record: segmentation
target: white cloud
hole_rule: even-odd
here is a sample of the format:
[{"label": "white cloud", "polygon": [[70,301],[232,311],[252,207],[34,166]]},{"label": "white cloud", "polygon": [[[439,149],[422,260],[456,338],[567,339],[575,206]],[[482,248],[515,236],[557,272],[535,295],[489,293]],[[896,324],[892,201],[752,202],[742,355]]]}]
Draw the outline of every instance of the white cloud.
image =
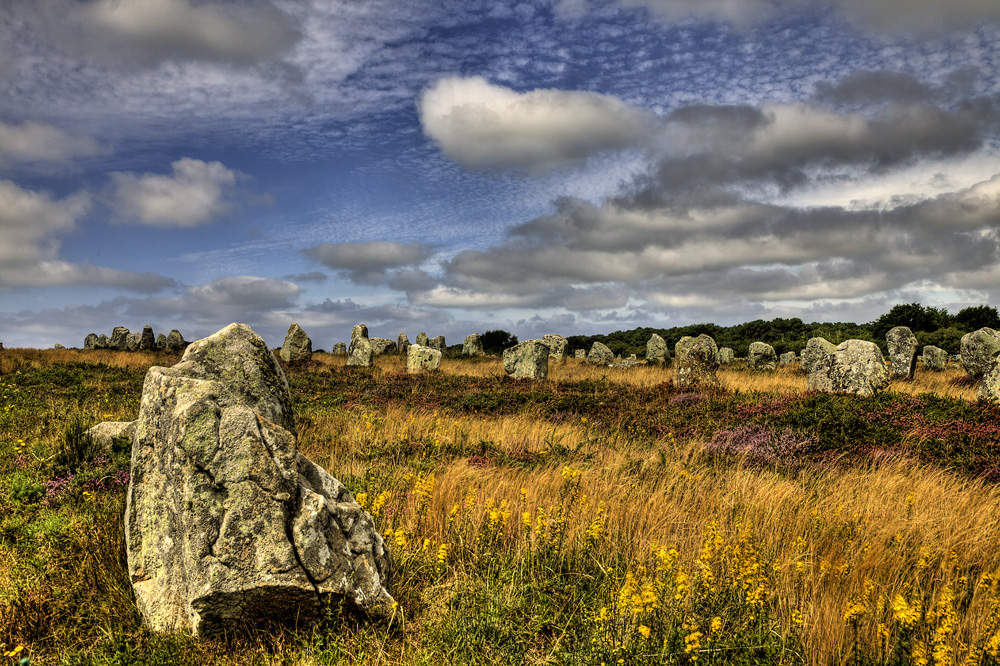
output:
[{"label": "white cloud", "polygon": [[96,155],[101,152],[100,146],[88,137],[78,137],[68,134],[49,124],[29,120],[19,124],[9,124],[0,120],[0,166],[7,164],[46,162],[64,162],[75,157]]},{"label": "white cloud", "polygon": [[93,285],[114,286],[142,292],[155,292],[173,284],[172,280],[153,273],[144,274],[84,264],[71,263],[59,258],[62,237],[74,231],[77,221],[90,207],[90,197],[85,193],[77,193],[62,200],[57,200],[47,193],[23,189],[10,181],[0,179],[0,279],[0,286],[62,286]]},{"label": "white cloud", "polygon": [[481,77],[446,77],[424,91],[419,101],[420,118],[425,134],[437,142],[445,154],[467,167],[513,167],[544,168],[578,162],[602,151],[632,148],[649,135],[656,118],[650,111],[631,106],[613,96],[591,92],[542,89],[519,93],[508,88],[491,84]]},{"label": "white cloud", "polygon": [[297,32],[288,17],[268,3],[262,2],[229,3],[205,2],[194,4],[188,0],[101,0],[71,8],[87,37],[86,48],[97,55],[158,60],[170,58],[250,62],[277,55],[293,44],[297,38]]},{"label": "white cloud", "polygon": [[162,227],[196,227],[228,214],[232,208],[230,197],[236,185],[238,172],[229,169],[218,161],[208,162],[190,158],[183,158],[172,163],[172,175],[163,175],[150,173],[138,174],[127,172],[112,172],[113,190],[112,206],[123,221]]},{"label": "white cloud", "polygon": [[212,312],[218,309],[236,308],[241,312],[257,312],[290,306],[301,292],[301,288],[294,283],[277,279],[252,276],[228,276],[214,280],[208,284],[189,287],[187,291],[187,299],[194,308],[203,311]]}]

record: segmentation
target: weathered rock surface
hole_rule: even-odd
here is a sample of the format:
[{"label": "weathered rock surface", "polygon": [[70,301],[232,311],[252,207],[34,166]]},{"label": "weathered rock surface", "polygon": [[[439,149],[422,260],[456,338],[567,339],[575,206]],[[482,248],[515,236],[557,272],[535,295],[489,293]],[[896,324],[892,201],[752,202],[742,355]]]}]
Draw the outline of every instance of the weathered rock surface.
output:
[{"label": "weathered rock surface", "polygon": [[719,363],[722,365],[729,364],[734,362],[734,350],[728,347],[724,347],[719,349],[718,356]]},{"label": "weathered rock surface", "polygon": [[397,351],[397,346],[396,342],[390,339],[380,338],[369,338],[369,343],[371,344],[373,351],[376,356],[394,353]]},{"label": "weathered rock surface", "polygon": [[126,351],[127,347],[127,338],[130,333],[127,327],[114,327],[107,348],[120,351]]},{"label": "weathered rock surface", "polygon": [[777,368],[778,360],[775,350],[771,345],[766,343],[757,341],[750,344],[748,352],[747,365],[748,368],[758,370],[774,370]]},{"label": "weathered rock surface", "polygon": [[912,379],[916,367],[918,351],[917,339],[908,327],[898,325],[887,332],[886,339],[890,365],[891,377]]},{"label": "weathered rock surface", "polygon": [[139,350],[141,345],[142,337],[142,333],[129,333],[126,337],[126,350],[131,352]]},{"label": "weathered rock surface", "polygon": [[437,370],[439,367],[442,354],[439,350],[433,349],[429,347],[414,344],[409,346],[407,352],[407,372],[411,374],[417,374]]},{"label": "weathered rock surface", "polygon": [[614,361],[614,354],[607,346],[602,343],[595,341],[592,346],[586,357],[587,363],[593,365],[606,365]]},{"label": "weathered rock surface", "polygon": [[99,349],[104,350],[108,349],[110,343],[108,337],[102,333],[98,337],[98,341],[94,349]]},{"label": "weathered rock surface", "polygon": [[171,352],[179,352],[185,350],[188,345],[181,334],[177,329],[172,329],[168,335],[167,335],[165,347],[166,351]]},{"label": "weathered rock surface", "polygon": [[826,357],[836,351],[837,346],[823,338],[819,337],[814,337],[809,340],[806,346],[801,353],[801,361],[800,365],[803,371],[810,375],[814,366],[819,362],[825,362]]},{"label": "weathered rock surface", "polygon": [[400,332],[397,337],[397,349],[400,354],[407,354],[411,343],[409,341],[407,336],[404,332]]},{"label": "weathered rock surface", "polygon": [[440,335],[428,340],[427,345],[443,353],[446,349],[446,344],[444,335]]},{"label": "weathered rock surface", "polygon": [[156,338],[153,330],[150,325],[144,325],[139,344],[139,350],[144,351],[151,351],[156,349]]},{"label": "weathered rock surface", "polygon": [[59,350],[63,350],[67,348],[63,345],[59,343],[55,343],[52,348],[52,349]]},{"label": "weathered rock surface", "polygon": [[695,338],[691,336],[682,336],[675,344],[674,357],[673,361],[675,368],[678,367],[681,360],[687,353],[690,348],[695,342]]},{"label": "weathered rock surface", "polygon": [[942,371],[946,369],[948,360],[948,353],[944,350],[932,345],[928,345],[923,348],[922,359],[925,369],[936,371]]},{"label": "weathered rock surface", "polygon": [[576,350],[575,351],[575,358],[580,359],[586,359],[586,354],[587,354],[586,350],[582,349],[578,349]]},{"label": "weathered rock surface", "polygon": [[852,394],[868,397],[890,384],[890,375],[882,354],[877,345],[871,342],[859,340],[848,340],[835,347],[833,352],[814,362],[807,379],[807,388],[827,393]]},{"label": "weathered rock surface", "polygon": [[263,622],[302,624],[317,618],[326,595],[343,595],[364,611],[377,616],[391,616],[395,605],[390,593],[391,561],[372,520],[341,483],[298,452],[288,385],[280,366],[262,339],[245,325],[235,324],[190,345],[181,362],[170,368],[152,367],[146,377],[133,446],[131,480],[125,519],[128,566],[137,602],[145,620],[155,632],[183,631],[202,636],[219,634]]},{"label": "weathered rock surface", "polygon": [[977,379],[981,378],[990,372],[1000,353],[1000,333],[989,327],[985,327],[961,337],[961,348],[960,353],[962,365],[970,376]]},{"label": "weathered rock surface", "polygon": [[372,367],[375,355],[374,350],[369,340],[367,326],[362,323],[353,327],[351,341],[348,351],[348,358],[346,362],[346,366],[357,367]]},{"label": "weathered rock surface", "polygon": [[646,354],[645,358],[648,363],[656,363],[661,364],[666,363],[669,359],[669,350],[666,342],[660,335],[653,333],[647,342],[646,347]]},{"label": "weathered rock surface", "polygon": [[415,344],[423,346],[428,346],[429,338],[425,332],[421,332],[417,335]]},{"label": "weathered rock surface", "polygon": [[978,399],[984,402],[1000,405],[1000,363],[996,363],[990,371],[985,374],[979,384],[977,391],[977,395]]},{"label": "weathered rock surface", "polygon": [[281,358],[286,362],[303,361],[307,361],[311,359],[312,355],[312,341],[306,332],[296,323],[292,323],[287,332],[280,353]]},{"label": "weathered rock surface", "polygon": [[714,389],[721,388],[721,383],[715,374],[718,367],[718,349],[714,339],[704,333],[695,338],[689,338],[683,348],[683,353],[674,358],[676,362],[674,384],[686,388]]},{"label": "weathered rock surface", "polygon": [[549,355],[551,361],[562,361],[565,355],[568,341],[565,337],[555,334],[544,334],[542,339],[549,347],[550,352]]},{"label": "weathered rock surface", "polygon": [[90,333],[85,336],[84,345],[84,350],[96,350],[99,339],[96,333]]},{"label": "weathered rock surface", "polygon": [[97,424],[90,428],[87,432],[95,442],[105,449],[110,449],[114,439],[122,437],[133,440],[137,427],[138,421],[106,421]]},{"label": "weathered rock surface", "polygon": [[347,344],[344,342],[338,342],[333,345],[332,354],[342,354],[346,355],[348,353]]},{"label": "weathered rock surface", "polygon": [[466,337],[463,343],[463,348],[462,352],[463,356],[476,357],[480,357],[485,355],[479,334],[473,333]]},{"label": "weathered rock surface", "polygon": [[796,360],[796,354],[793,350],[779,355],[778,360],[778,366],[785,366],[794,363]]},{"label": "weathered rock surface", "polygon": [[161,333],[157,335],[156,345],[156,349],[161,351],[166,349],[166,342],[167,338],[165,334]]},{"label": "weathered rock surface", "polygon": [[550,348],[543,340],[536,339],[522,342],[505,350],[503,354],[503,363],[504,371],[514,379],[543,379],[547,378]]}]

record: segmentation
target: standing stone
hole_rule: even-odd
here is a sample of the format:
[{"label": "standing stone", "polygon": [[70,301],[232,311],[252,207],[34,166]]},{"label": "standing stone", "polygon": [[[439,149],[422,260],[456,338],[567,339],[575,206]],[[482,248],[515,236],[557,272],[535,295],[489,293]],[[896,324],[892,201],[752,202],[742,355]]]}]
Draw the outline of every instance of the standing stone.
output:
[{"label": "standing stone", "polygon": [[922,360],[925,368],[934,371],[942,371],[946,369],[948,360],[948,353],[944,350],[932,345],[928,345],[923,348]]},{"label": "standing stone", "polygon": [[374,349],[369,340],[367,327],[363,324],[359,324],[354,327],[352,331],[352,337],[348,352],[347,366],[358,367],[372,367],[374,359]]},{"label": "standing stone", "polygon": [[133,447],[125,523],[128,568],[139,609],[151,630],[161,632],[183,631],[199,636],[216,636],[262,623],[298,625],[320,618],[325,598],[339,594],[370,615],[392,617],[395,604],[390,592],[391,560],[373,521],[338,480],[298,452],[288,384],[279,364],[262,339],[244,324],[233,324],[211,336],[191,344],[177,366],[151,368],[145,379]]},{"label": "standing stone", "polygon": [[397,349],[396,342],[392,340],[383,338],[369,338],[369,343],[371,344],[374,354],[377,356],[390,353],[395,353]]},{"label": "standing stone", "polygon": [[1000,363],[995,363],[991,370],[984,375],[977,389],[977,396],[980,401],[1000,405]]},{"label": "standing stone", "polygon": [[807,379],[807,388],[827,393],[842,394],[853,394],[865,397],[870,397],[890,383],[890,374],[885,364],[884,358],[877,345],[871,342],[859,340],[848,340],[835,347],[834,353],[827,354],[824,358],[816,360]]},{"label": "standing stone", "polygon": [[407,354],[410,343],[407,336],[404,332],[399,332],[397,339],[397,349],[400,354]]},{"label": "standing stone", "polygon": [[312,343],[310,337],[306,333],[297,323],[293,323],[289,328],[286,334],[283,345],[280,351],[280,356],[285,362],[304,361],[311,360],[312,352]]},{"label": "standing stone", "polygon": [[442,352],[443,353],[446,349],[446,344],[444,335],[439,335],[432,338],[427,343],[430,347]]},{"label": "standing stone", "polygon": [[555,334],[545,334],[541,339],[549,346],[550,352],[550,360],[559,362],[564,359],[568,341],[565,337]]},{"label": "standing stone", "polygon": [[1000,354],[1000,333],[989,327],[984,327],[972,333],[968,333],[961,338],[961,361],[967,373],[975,379],[980,379],[989,372]]},{"label": "standing stone", "polygon": [[151,351],[156,349],[156,339],[152,327],[149,325],[145,325],[141,334],[139,345],[139,351]]},{"label": "standing stone", "polygon": [[595,341],[586,357],[587,363],[591,365],[606,365],[614,361],[614,354],[607,346],[600,342]]},{"label": "standing stone", "polygon": [[758,370],[774,370],[777,368],[778,360],[775,350],[771,345],[763,342],[754,342],[749,345],[747,364],[747,368]]},{"label": "standing stone", "polygon": [[836,351],[837,346],[823,338],[819,337],[814,337],[809,340],[806,346],[801,353],[800,368],[808,374],[811,374],[814,367],[819,363],[825,363],[826,357]]},{"label": "standing stone", "polygon": [[161,333],[157,335],[156,349],[161,351],[165,350],[166,346],[166,341],[167,339],[165,334]]},{"label": "standing stone", "polygon": [[718,349],[714,339],[703,333],[696,338],[691,338],[689,343],[684,346],[683,353],[675,359],[676,366],[674,384],[683,388],[719,389],[723,388],[715,373],[718,366]]},{"label": "standing stone", "polygon": [[505,350],[503,354],[503,366],[506,373],[514,379],[545,379],[547,375],[550,351],[550,347],[542,340],[535,339],[522,342]]},{"label": "standing stone", "polygon": [[463,356],[476,357],[481,357],[485,355],[479,335],[474,333],[466,337],[463,344],[463,348],[462,352]]},{"label": "standing stone", "polygon": [[139,350],[141,345],[142,337],[142,333],[129,333],[126,337],[126,350],[131,352]]},{"label": "standing stone", "polygon": [[796,361],[796,354],[794,351],[790,351],[784,353],[779,356],[778,361],[779,366],[784,366],[792,364]]},{"label": "standing stone", "polygon": [[67,348],[59,343],[55,343],[52,348],[52,349],[57,350],[64,350]]},{"label": "standing stone", "polygon": [[423,346],[428,346],[429,338],[425,332],[421,332],[417,335],[415,344]]},{"label": "standing stone", "polygon": [[103,334],[98,335],[98,340],[95,346],[95,349],[102,350],[108,350],[110,342],[107,336]]},{"label": "standing stone", "polygon": [[586,350],[581,349],[577,349],[576,351],[575,349],[575,358],[578,359],[586,359]]},{"label": "standing stone", "polygon": [[694,344],[695,340],[692,336],[682,336],[675,344],[674,360],[673,361],[675,367],[677,367],[682,359],[687,353],[691,346]]},{"label": "standing stone", "polygon": [[165,349],[169,352],[179,352],[185,350],[188,344],[177,329],[172,329],[166,339]]},{"label": "standing stone", "polygon": [[363,338],[367,343],[369,335],[367,326],[364,324],[357,324],[352,329],[350,344],[348,348],[348,353],[352,355],[358,342],[357,341]]},{"label": "standing stone", "polygon": [[332,354],[342,354],[346,355],[348,352],[347,344],[344,342],[338,342],[333,345]]},{"label": "standing stone", "polygon": [[732,348],[727,347],[719,348],[718,359],[720,364],[723,365],[730,364],[734,362],[734,352]]},{"label": "standing stone", "polygon": [[439,367],[442,354],[439,350],[424,346],[414,344],[407,347],[407,372],[410,374],[417,374],[437,370]]},{"label": "standing stone", "polygon": [[130,333],[128,328],[124,327],[114,327],[108,347],[114,350],[123,351],[127,350],[127,339]]},{"label": "standing stone", "polygon": [[898,326],[888,330],[886,337],[891,373],[891,377],[900,378],[912,379],[916,368],[918,349],[917,339],[908,327]]},{"label": "standing stone", "polygon": [[653,333],[647,342],[646,347],[646,354],[645,358],[648,363],[653,363],[662,364],[669,360],[669,352],[668,347],[665,341],[660,335]]},{"label": "standing stone", "polygon": [[93,350],[97,348],[96,346],[99,339],[96,333],[90,333],[85,337],[84,344],[84,350]]}]

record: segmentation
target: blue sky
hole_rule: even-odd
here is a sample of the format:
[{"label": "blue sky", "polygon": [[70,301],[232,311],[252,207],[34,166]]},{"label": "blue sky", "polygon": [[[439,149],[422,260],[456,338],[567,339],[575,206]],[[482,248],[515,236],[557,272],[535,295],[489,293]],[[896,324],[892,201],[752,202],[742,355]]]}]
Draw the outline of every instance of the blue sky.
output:
[{"label": "blue sky", "polygon": [[276,347],[293,321],[326,350],[362,321],[376,337],[442,333],[452,345],[469,333],[502,328],[524,339],[548,333],[588,334],[622,329],[798,316],[807,321],[870,321],[902,301],[957,309],[1000,302],[1000,4],[993,0],[546,0],[519,2],[428,0],[141,0],[8,0],[0,4],[0,341],[9,347],[81,346],[85,334],[148,325],[196,340],[236,320],[250,325]]}]

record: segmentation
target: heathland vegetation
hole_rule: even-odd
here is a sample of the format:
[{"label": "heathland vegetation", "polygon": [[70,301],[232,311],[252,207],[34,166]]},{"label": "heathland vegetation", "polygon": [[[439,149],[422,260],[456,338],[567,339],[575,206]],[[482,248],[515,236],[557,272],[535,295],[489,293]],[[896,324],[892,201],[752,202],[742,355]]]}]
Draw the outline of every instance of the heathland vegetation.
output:
[{"label": "heathland vegetation", "polygon": [[86,428],[100,421],[136,419],[144,374],[150,365],[172,365],[179,357],[146,352],[5,350],[0,361],[0,652],[11,664],[28,655],[32,664],[773,664],[997,664],[1000,641],[1000,407],[975,403],[975,389],[959,365],[938,374],[923,370],[871,399],[806,392],[804,375],[794,365],[764,374],[734,365],[720,369],[721,391],[691,393],[675,388],[670,367],[594,368],[572,359],[552,366],[547,382],[515,382],[505,377],[499,359],[446,359],[436,374],[408,375],[402,358],[382,355],[371,369],[346,369],[343,357],[322,354],[287,367],[301,451],[340,478],[374,516],[395,560],[394,594],[406,619],[391,624],[359,617],[346,605],[331,603],[319,627],[258,629],[220,641],[150,634],[141,624],[126,568],[122,518],[129,471],[129,442],[101,450],[85,437]]}]

